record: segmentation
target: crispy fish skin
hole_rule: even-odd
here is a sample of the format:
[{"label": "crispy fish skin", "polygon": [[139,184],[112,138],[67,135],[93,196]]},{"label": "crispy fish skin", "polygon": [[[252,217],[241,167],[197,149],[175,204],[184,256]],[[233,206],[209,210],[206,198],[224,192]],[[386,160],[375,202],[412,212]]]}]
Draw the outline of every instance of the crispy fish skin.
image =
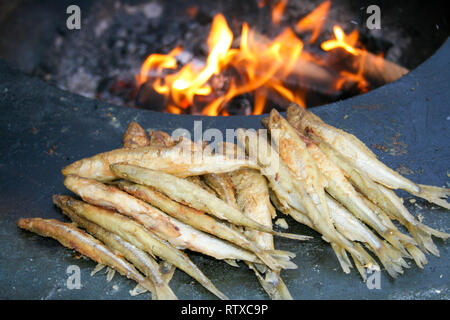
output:
[{"label": "crispy fish skin", "polygon": [[308,111],[296,105],[290,105],[287,110],[287,119],[292,126],[309,136],[313,136],[327,143],[337,150],[341,155],[347,159],[360,171],[365,173],[372,179],[392,189],[403,189],[409,192],[416,193],[420,192],[420,187],[408,179],[402,176],[379,161],[376,156],[366,145],[353,135],[323,122],[319,117]]},{"label": "crispy fish skin", "polygon": [[[305,212],[305,200],[302,194],[298,190],[300,186],[296,184],[289,170],[283,161],[281,160],[279,155],[269,143],[267,139],[259,132],[255,132],[248,130],[238,129],[237,133],[239,142],[246,150],[250,157],[255,157],[260,167],[261,173],[267,178],[272,189],[277,195],[278,199],[283,203],[287,203],[298,210]],[[308,216],[312,223],[319,229],[324,225],[319,213],[317,211],[316,215]],[[312,200],[310,199],[311,206],[316,210]],[[306,193],[303,187],[302,192]],[[327,226],[324,230],[328,229]]]},{"label": "crispy fish skin", "polygon": [[333,222],[330,215],[325,195],[325,189],[327,186],[327,182],[318,168],[314,159],[309,153],[305,139],[301,139],[297,131],[280,115],[276,109],[272,109],[267,126],[271,134],[271,139],[275,144],[278,149],[279,156],[291,172],[295,179],[302,183],[308,195],[314,202],[323,220],[328,224],[330,229],[333,229]]},{"label": "crispy fish skin", "polygon": [[189,144],[182,142],[168,148],[156,146],[148,146],[131,149],[122,148],[103,153],[98,154],[90,158],[86,158],[75,162],[62,169],[62,173],[66,176],[71,174],[104,182],[111,181],[118,178],[110,168],[110,164],[125,162],[135,165],[172,174],[183,178],[188,176],[212,173],[220,173],[232,171],[244,167],[257,168],[256,164],[253,163],[247,159],[230,159],[222,155],[203,154],[200,150],[191,150]]},{"label": "crispy fish skin", "polygon": [[112,170],[119,176],[124,179],[155,188],[159,190],[174,200],[180,202],[184,202],[196,209],[213,215],[220,219],[239,225],[259,230],[265,232],[284,237],[302,240],[307,238],[303,236],[281,233],[276,232],[258,223],[242,214],[239,210],[229,205],[222,200],[213,196],[208,192],[196,185],[190,182],[172,175],[137,166],[123,163],[111,165]]},{"label": "crispy fish skin", "polygon": [[[211,236],[179,221],[147,203],[132,196],[112,186],[107,186],[100,182],[94,180],[73,176],[67,176],[65,180],[66,187],[83,198],[86,202],[103,207],[113,209],[136,220],[144,226],[148,230],[155,233],[160,237],[168,241],[175,246],[183,249],[188,248],[194,251],[200,252],[218,259],[234,259],[254,261],[256,257],[251,253],[226,242]],[[174,229],[176,233],[172,232]]]},{"label": "crispy fish skin", "polygon": [[147,135],[145,131],[138,123],[133,121],[129,125],[123,137],[122,142],[124,147],[127,148],[135,148],[147,146],[150,142],[150,140]]},{"label": "crispy fish skin", "polygon": [[[426,252],[430,252],[438,256],[439,252],[432,240],[431,235],[445,239],[449,237],[449,234],[435,230],[419,222],[407,209],[403,204],[402,200],[396,195],[394,191],[374,181],[364,174],[355,169],[349,162],[344,159],[340,159],[338,154],[333,148],[328,145],[323,143],[319,143],[319,147],[337,164],[338,164],[355,187],[372,202],[389,215],[390,219],[396,219],[406,227],[422,249]],[[416,261],[422,259],[419,256]],[[410,243],[409,248],[412,248]],[[413,249],[416,253],[418,251]]]},{"label": "crispy fish skin", "polygon": [[77,194],[87,202],[106,208],[112,208],[125,215],[129,216],[145,226],[149,230],[157,233],[165,238],[175,238],[180,236],[179,230],[166,215],[159,210],[151,206],[146,203],[135,198],[113,186],[109,186],[97,181],[73,175],[68,175],[64,181],[64,185],[70,190]]},{"label": "crispy fish skin", "polygon": [[[190,181],[200,186],[211,193],[216,195],[223,200],[231,205],[237,207],[236,200],[235,200],[233,187],[229,177],[226,173],[213,173],[209,174],[206,174],[202,176],[195,176],[187,177],[186,180]],[[166,133],[161,131],[153,131],[154,137],[149,145],[155,146],[170,147],[176,144],[172,137]],[[205,144],[203,150],[207,147]],[[193,146],[195,144],[192,142]]]},{"label": "crispy fish skin", "polygon": [[238,208],[235,196],[234,187],[232,182],[228,174],[224,173],[213,173],[207,174],[202,176],[202,178],[209,187],[214,190],[218,197],[233,207]]},{"label": "crispy fish skin", "polygon": [[149,291],[153,291],[153,285],[149,280],[145,278],[130,264],[107,248],[99,241],[93,237],[79,229],[72,224],[64,223],[54,219],[30,218],[23,218],[18,220],[17,225],[21,228],[38,234],[45,237],[50,237],[58,241],[65,247],[76,250],[83,255],[90,258],[96,262],[110,267],[117,271],[122,275],[135,281],[141,285]]},{"label": "crispy fish skin", "polygon": [[67,203],[76,200],[68,196],[54,195],[53,200],[54,204],[60,208],[71,220],[101,241],[110,249],[120,254],[151,280],[154,285],[154,290],[152,290],[158,300],[173,300],[178,298],[176,296],[168,285],[163,279],[163,277],[159,271],[159,266],[157,262],[145,252],[136,247],[113,233],[108,231],[84,218],[71,209]]},{"label": "crispy fish skin", "polygon": [[225,295],[218,290],[212,283],[190,259],[186,254],[172,246],[170,243],[160,238],[155,234],[147,230],[140,224],[121,214],[77,200],[70,199],[64,203],[70,209],[86,219],[115,234],[140,249],[152,255],[157,256],[166,261],[174,265],[188,274],[195,279],[207,289],[221,299],[228,299]]},{"label": "crispy fish skin", "polygon": [[[272,229],[272,218],[275,214],[275,209],[270,202],[269,191],[266,179],[256,170],[250,169],[240,169],[229,174],[236,191],[236,198],[238,206],[244,214],[248,215],[256,221]],[[291,300],[293,299],[282,279],[279,272],[268,270],[265,271],[266,276],[264,277],[253,264],[249,264],[250,268],[255,272],[258,280],[264,289],[273,300]],[[250,229],[246,232],[254,242],[258,243],[260,247],[266,250],[274,250],[273,235]]]},{"label": "crispy fish skin", "polygon": [[170,135],[163,131],[155,130],[153,130],[149,132],[150,140],[148,144],[148,145],[153,146],[157,146],[164,147],[166,148],[175,146],[176,142],[177,141],[174,141]]},{"label": "crispy fish skin", "polygon": [[[449,234],[435,230],[417,221],[415,217],[409,213],[407,209],[403,204],[402,200],[390,189],[370,179],[369,177],[353,168],[347,161],[340,159],[334,161],[345,171],[352,183],[363,194],[371,201],[388,214],[390,218],[397,220],[405,226],[424,252],[429,252],[439,257],[439,250],[433,242],[431,235],[445,239],[449,237]],[[426,263],[426,259],[420,253],[418,249],[410,245],[405,245],[418,265]],[[327,145],[321,143],[319,145],[330,158],[339,157],[334,149]]]},{"label": "crispy fish skin", "polygon": [[276,109],[272,109],[267,126],[271,134],[271,138],[274,143],[281,158],[297,179],[304,181],[309,193],[318,195],[322,206],[326,209],[325,191],[324,190],[327,185],[327,181],[322,174],[308,150],[307,146],[311,143],[289,124],[287,120],[282,117]]},{"label": "crispy fish skin", "polygon": [[[278,154],[272,147],[264,136],[258,132],[250,130],[238,129],[237,134],[238,140],[249,155],[250,158],[256,158],[255,161],[259,164],[261,173],[267,178],[272,189],[282,206],[287,208],[291,207],[296,210],[291,210],[285,211],[295,219],[300,222],[305,220],[313,225],[315,230],[322,234],[324,240],[342,248],[348,251],[363,265],[373,264],[374,260],[359,246],[350,241],[336,230],[330,228],[328,224],[323,221],[313,201],[307,194],[304,188],[301,184],[296,184],[288,169],[280,159]],[[304,219],[301,215],[296,213],[298,211],[307,214],[308,219]]]},{"label": "crispy fish skin", "polygon": [[360,221],[349,212],[342,206],[330,197],[328,197],[329,201],[330,212],[332,212],[333,218],[336,223],[337,229],[348,238],[353,241],[358,241],[367,244],[378,257],[390,275],[395,278],[398,273],[402,273],[402,267],[409,267],[403,259],[400,251],[393,248],[381,240],[369,229]]},{"label": "crispy fish skin", "polygon": [[[276,269],[280,268],[279,263],[272,258],[269,253],[265,252],[246,237],[238,231],[198,210],[189,207],[172,200],[168,197],[150,187],[145,186],[125,181],[120,181],[119,187],[133,195],[157,207],[177,219],[198,229],[228,241],[236,245],[252,252],[269,266]],[[249,256],[247,261],[256,262],[254,257]]]},{"label": "crispy fish skin", "polygon": [[[272,218],[275,210],[270,201],[266,179],[257,170],[251,169],[241,169],[230,173],[233,184],[236,189],[236,200],[240,209],[244,214],[249,216],[254,220],[267,227],[272,229]],[[274,248],[273,236],[270,234],[252,229],[246,231],[250,238],[266,250],[273,250]]]},{"label": "crispy fish skin", "polygon": [[333,197],[339,201],[359,219],[367,224],[378,232],[382,236],[398,249],[405,250],[400,240],[406,240],[414,245],[414,240],[411,238],[401,233],[394,225],[390,224],[388,226],[365,204],[363,197],[358,193],[347,179],[341,169],[323,153],[321,149],[316,144],[312,142],[307,147],[321,171],[328,180],[328,184],[326,189]]},{"label": "crispy fish skin", "polygon": [[[201,176],[189,176],[185,178],[186,180],[194,183],[200,186],[204,189],[213,194],[217,195],[216,191],[224,192],[221,194],[225,196],[230,196],[229,190],[223,190],[228,187],[221,179],[226,179],[226,174],[222,173],[217,174],[206,174],[202,176],[209,178],[205,179],[202,179]],[[194,151],[198,152],[205,149],[206,145],[202,144],[197,144],[190,140],[182,137],[180,140],[176,141],[168,134],[162,131],[155,130],[150,132],[151,140],[148,146],[152,146],[166,148],[172,147],[181,141],[182,143],[191,144],[190,148]],[[214,186],[217,188],[223,188],[218,190],[213,189],[212,186]],[[208,179],[210,183],[205,183]],[[231,196],[229,199],[231,200]]]},{"label": "crispy fish skin", "polygon": [[214,189],[213,189],[208,185],[205,182],[201,177],[202,176],[189,176],[191,177],[186,177],[185,180],[186,180],[193,183],[197,185],[203,189],[207,191],[211,194],[215,196],[218,196]]},{"label": "crispy fish skin", "polygon": [[[203,223],[192,224],[193,221],[187,221],[188,216],[196,221],[199,216],[198,213],[202,213],[202,218],[210,218],[201,212],[173,201],[164,195],[149,187],[141,186],[144,188],[148,188],[147,199],[143,199],[178,219],[198,229],[211,234],[214,234],[218,237],[229,241],[227,238],[233,238],[233,232],[222,232],[225,230],[219,230],[220,228],[214,228],[210,221],[205,221]],[[215,190],[204,181],[210,180],[210,182],[218,188],[221,187],[220,183],[226,174],[206,174],[207,179],[202,179],[201,176],[190,176],[185,178],[186,180],[196,184],[209,192],[215,196],[217,196],[216,191],[221,191],[223,189]],[[150,133],[151,139],[149,145],[154,146],[165,147],[165,148],[174,146],[177,142],[168,134],[162,131],[155,130]],[[227,196],[230,201],[233,200],[227,190],[223,190],[222,195]],[[194,151],[197,145],[190,141],[184,139],[184,142],[192,143]],[[179,212],[186,212],[191,213],[195,213],[195,215],[184,214],[180,216]],[[130,192],[137,191],[135,187],[133,190],[129,189],[124,191]],[[127,183],[128,187],[130,187],[132,183]],[[230,241],[233,243],[240,245],[235,241]],[[235,261],[233,260],[227,259],[224,261]],[[218,231],[222,234],[222,236],[218,235]],[[176,210],[175,206],[180,206]],[[122,188],[126,187],[123,183]],[[145,196],[145,192],[141,195]]]}]

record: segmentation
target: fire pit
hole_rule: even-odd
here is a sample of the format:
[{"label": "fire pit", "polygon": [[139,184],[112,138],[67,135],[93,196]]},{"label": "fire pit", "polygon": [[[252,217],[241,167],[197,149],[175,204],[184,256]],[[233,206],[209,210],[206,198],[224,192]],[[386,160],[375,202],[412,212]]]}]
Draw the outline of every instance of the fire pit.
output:
[{"label": "fire pit", "polygon": [[[58,170],[75,160],[119,147],[122,135],[130,121],[136,120],[146,129],[157,129],[169,132],[183,127],[193,133],[201,125],[200,132],[214,127],[223,132],[235,128],[260,128],[261,116],[244,116],[210,117],[200,115],[172,114],[119,106],[96,99],[88,98],[63,90],[29,75],[34,72],[45,80],[45,74],[22,66],[26,73],[11,66],[14,59],[0,60],[0,105],[3,112],[0,121],[2,141],[0,145],[0,168],[3,178],[0,184],[0,204],[2,220],[0,236],[2,245],[0,267],[3,271],[0,277],[3,298],[34,299],[98,299],[130,299],[128,292],[135,285],[125,278],[116,278],[108,284],[103,276],[89,276],[95,264],[86,260],[75,260],[70,252],[61,248],[55,241],[42,239],[18,230],[15,224],[17,219],[24,216],[61,219],[61,214],[51,205],[51,194],[66,193]],[[416,67],[421,61],[409,65],[395,61],[413,70],[398,80],[361,95],[314,108],[314,112],[328,122],[360,137],[386,164],[417,182],[442,186],[448,181],[447,164],[450,152],[448,137],[448,93],[450,44],[446,42],[424,63]],[[393,280],[381,273],[381,289],[370,289],[360,279],[356,272],[346,275],[342,273],[330,247],[321,240],[318,234],[286,217],[291,232],[315,236],[312,241],[297,244],[294,249],[290,240],[277,239],[277,248],[293,251],[301,268],[284,274],[285,281],[295,299],[327,299],[449,299],[448,286],[445,280],[449,258],[445,241],[435,240],[441,252],[441,258],[427,256],[429,263],[422,271],[413,265],[399,279]],[[248,268],[234,268],[199,254],[189,253],[192,259],[219,288],[235,299],[266,299],[266,295]],[[422,216],[425,222],[432,227],[448,232],[449,218],[445,211],[418,199],[415,203],[404,201],[411,212]],[[177,272],[170,284],[180,299],[209,299],[214,297],[182,272]],[[68,265],[81,267],[82,290],[69,290],[66,285]],[[136,67],[138,72],[130,74],[132,81],[139,71],[141,64],[151,52],[145,52]],[[166,54],[173,48],[172,43],[167,43]],[[137,95],[131,100],[134,108]],[[252,104],[254,97],[246,97]],[[207,24],[204,34],[209,33]],[[408,200],[407,194],[400,194]]]},{"label": "fire pit", "polygon": [[[356,5],[349,1],[335,2],[314,0],[302,1],[255,1],[244,4],[240,1],[220,1],[212,3],[205,1],[160,2],[156,1],[110,1],[82,3],[81,9],[83,16],[81,30],[68,30],[63,19],[56,15],[38,27],[35,36],[30,36],[29,24],[36,23],[43,12],[61,12],[64,3],[45,5],[29,2],[18,6],[5,21],[3,30],[17,30],[5,35],[0,47],[0,54],[26,71],[69,91],[119,105],[174,113],[212,115],[245,115],[266,113],[275,107],[282,111],[291,101],[308,108],[328,103],[366,92],[397,79],[429,57],[443,42],[448,34],[448,24],[437,6],[413,1],[407,7],[395,7],[383,2],[377,3],[383,12],[382,26],[366,26],[374,23],[372,14],[367,12],[368,5]],[[38,49],[34,46],[31,62],[27,50],[36,40]],[[13,36],[24,34],[19,47]],[[421,16],[423,11],[427,13],[426,18]]]}]

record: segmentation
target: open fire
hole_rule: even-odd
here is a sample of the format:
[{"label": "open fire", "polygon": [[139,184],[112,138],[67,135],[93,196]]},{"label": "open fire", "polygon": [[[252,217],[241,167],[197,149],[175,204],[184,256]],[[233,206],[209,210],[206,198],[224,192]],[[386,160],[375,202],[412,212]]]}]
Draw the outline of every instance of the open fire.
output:
[{"label": "open fire", "polygon": [[[260,33],[243,21],[239,37],[234,36],[224,16],[218,13],[214,18],[207,41],[209,52],[205,62],[193,59],[181,65],[179,57],[183,55],[183,47],[177,46],[167,54],[154,53],[148,56],[136,78],[137,85],[142,89],[154,91],[149,97],[165,105],[163,111],[178,114],[184,113],[214,116],[219,115],[225,116],[229,115],[227,107],[233,99],[246,94],[252,95],[253,106],[245,110],[245,114],[260,114],[266,112],[270,102],[294,102],[306,108],[306,95],[313,91],[336,96],[343,91],[356,91],[361,93],[388,82],[395,80],[405,74],[408,70],[386,60],[380,55],[375,55],[365,50],[358,40],[360,34],[355,30],[347,35],[340,26],[335,25],[333,29],[334,37],[317,45],[317,40],[330,7],[330,1],[325,1],[310,13],[298,21],[294,28],[286,27],[276,37],[270,38]],[[281,20],[287,1],[281,0],[272,9],[272,25],[277,26]],[[260,7],[266,5],[264,1],[260,1]]]}]

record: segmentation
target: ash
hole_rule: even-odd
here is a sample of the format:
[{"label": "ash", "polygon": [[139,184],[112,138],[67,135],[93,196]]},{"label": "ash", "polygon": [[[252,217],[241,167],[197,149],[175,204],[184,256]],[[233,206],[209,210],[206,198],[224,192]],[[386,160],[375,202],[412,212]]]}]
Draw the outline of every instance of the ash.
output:
[{"label": "ash", "polygon": [[[274,27],[270,22],[270,3],[259,9],[256,1],[229,0],[205,1],[142,1],[108,0],[94,3],[87,12],[82,12],[82,29],[75,32],[66,30],[61,32],[34,73],[61,88],[91,98],[98,98],[109,103],[131,107],[137,107],[136,98],[138,94],[134,79],[146,57],[152,53],[167,53],[177,45],[181,45],[185,52],[181,59],[185,63],[193,59],[205,60],[207,53],[206,41],[213,17],[218,13],[224,13],[236,39],[240,33],[242,22],[246,21],[253,28],[270,36],[275,35],[287,26],[293,28],[296,22],[314,9],[321,1],[289,1],[280,26]],[[371,31],[366,28],[364,22],[366,17],[363,9],[344,3],[332,4],[328,17],[316,44],[331,38],[333,25],[338,24],[348,33],[355,28],[359,30],[361,39],[368,50],[376,53],[383,52],[386,58],[402,65],[402,54],[410,43],[410,38],[405,36],[403,30],[387,25],[381,30]],[[238,99],[235,110],[231,109],[231,114],[246,114],[253,101],[251,95]],[[342,97],[322,97],[309,102],[308,106],[320,105]],[[152,101],[142,104],[146,108],[152,105]],[[313,51],[318,48],[306,48]],[[274,102],[281,103],[275,97]],[[160,105],[153,109],[161,109]]]}]

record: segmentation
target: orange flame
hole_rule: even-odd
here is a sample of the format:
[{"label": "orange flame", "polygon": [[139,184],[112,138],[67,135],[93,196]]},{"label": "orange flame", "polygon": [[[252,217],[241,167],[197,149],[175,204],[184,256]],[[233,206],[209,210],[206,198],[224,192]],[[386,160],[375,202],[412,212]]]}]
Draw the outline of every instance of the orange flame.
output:
[{"label": "orange flame", "polygon": [[295,26],[295,30],[300,33],[306,31],[313,31],[309,41],[311,44],[315,42],[319,35],[321,31],[324,22],[328,13],[331,4],[332,3],[328,0],[321,4],[309,14],[300,20]]},{"label": "orange flame", "polygon": [[280,22],[287,4],[288,0],[279,0],[273,8],[271,12],[272,18],[272,23],[276,25],[279,25]]},{"label": "orange flame", "polygon": [[[234,37],[223,14],[219,14],[214,17],[207,41],[209,52],[203,67],[191,62],[179,68],[176,58],[182,51],[182,47],[177,47],[168,54],[151,54],[144,62],[136,79],[138,86],[151,80],[154,91],[166,97],[165,111],[177,114],[184,113],[190,108],[189,112],[207,115],[229,115],[226,105],[235,97],[249,92],[253,92],[254,104],[252,110],[246,110],[250,114],[260,114],[264,112],[268,98],[272,94],[306,108],[306,89],[298,88],[291,84],[286,85],[286,79],[294,77],[300,82],[305,75],[307,79],[312,77],[321,80],[328,80],[327,86],[339,90],[348,82],[356,83],[359,89],[364,92],[369,86],[363,75],[364,60],[366,51],[356,47],[359,34],[355,31],[347,35],[338,25],[333,28],[335,38],[322,43],[321,48],[326,51],[343,47],[348,54],[360,56],[357,72],[342,71],[332,74],[327,72],[327,60],[308,52],[304,51],[304,44],[290,28],[285,28],[275,39],[270,39],[257,33],[244,22],[241,31],[239,48],[232,47]],[[317,39],[329,10],[331,1],[327,0],[298,22],[295,28],[296,32],[311,31],[310,44]],[[287,0],[279,0],[272,11],[272,22],[278,25],[287,4]],[[233,76],[227,76],[226,87],[218,90],[223,93],[218,96],[215,88],[225,70],[230,71]],[[168,74],[163,74],[166,69],[173,70]],[[265,1],[260,0],[258,4],[263,5]]]},{"label": "orange flame", "polygon": [[358,38],[358,33],[356,30],[351,33],[347,36],[344,32],[341,27],[337,26],[333,26],[333,31],[336,39],[326,41],[321,44],[321,48],[326,51],[329,51],[336,48],[340,47],[344,49],[348,52],[354,55],[360,54],[361,50],[354,47],[356,45]]},{"label": "orange flame", "polygon": [[170,53],[166,55],[162,54],[153,54],[147,57],[143,64],[141,68],[140,74],[137,76],[136,81],[138,85],[141,85],[147,81],[149,72],[151,69],[155,69],[160,72],[164,69],[177,69],[177,63],[175,57],[176,56],[181,53],[182,49],[181,47],[175,47]]},{"label": "orange flame", "polygon": [[326,41],[321,44],[321,48],[326,51],[332,50],[336,48],[341,48],[350,54],[358,57],[355,61],[357,65],[357,72],[353,73],[345,70],[340,72],[341,78],[338,79],[335,84],[336,89],[342,88],[346,82],[350,81],[356,83],[358,88],[362,92],[368,91],[369,82],[364,78],[364,69],[365,61],[367,57],[367,51],[355,47],[358,42],[359,33],[355,30],[348,35],[345,34],[341,27],[337,26],[333,26],[333,31],[336,39]]}]

